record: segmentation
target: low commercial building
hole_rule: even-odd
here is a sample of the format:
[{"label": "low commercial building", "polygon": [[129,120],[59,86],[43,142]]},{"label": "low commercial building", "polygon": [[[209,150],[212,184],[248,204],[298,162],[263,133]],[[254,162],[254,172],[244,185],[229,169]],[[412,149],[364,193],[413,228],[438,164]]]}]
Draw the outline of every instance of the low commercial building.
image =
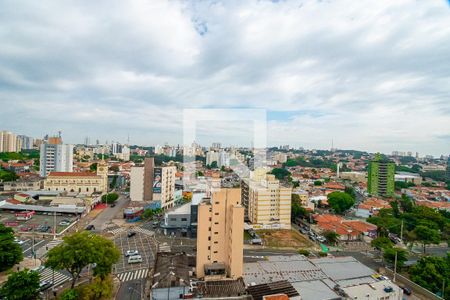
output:
[{"label": "low commercial building", "polygon": [[43,181],[35,178],[36,179],[27,179],[15,181],[5,182],[2,183],[4,192],[5,191],[33,191],[41,189],[42,185],[43,185]]},{"label": "low commercial building", "polygon": [[422,177],[418,174],[411,173],[405,172],[400,172],[397,174],[395,174],[395,181],[403,182],[412,183],[416,185],[421,185],[422,181]]},{"label": "low commercial building", "polygon": [[[267,260],[249,263],[245,263],[243,277],[247,286],[261,285],[286,281],[290,283],[298,293],[302,300],[358,299],[375,299],[402,300],[402,290],[389,280],[383,279],[380,280],[373,277],[375,272],[352,257],[332,257],[309,259],[301,255],[291,255],[289,256],[269,256]],[[361,291],[365,292],[363,297],[359,296]]]}]

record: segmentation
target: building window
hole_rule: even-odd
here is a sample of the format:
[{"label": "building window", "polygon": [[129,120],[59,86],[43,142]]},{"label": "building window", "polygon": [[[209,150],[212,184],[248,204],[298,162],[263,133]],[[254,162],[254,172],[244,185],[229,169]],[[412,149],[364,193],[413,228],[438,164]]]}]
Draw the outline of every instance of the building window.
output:
[{"label": "building window", "polygon": [[187,220],[187,218],[181,218],[181,222],[182,221],[186,222]]},{"label": "building window", "polygon": [[212,252],[215,254],[216,254],[219,252],[217,251]]},{"label": "building window", "polygon": [[218,232],[214,232],[215,235],[218,235]]}]

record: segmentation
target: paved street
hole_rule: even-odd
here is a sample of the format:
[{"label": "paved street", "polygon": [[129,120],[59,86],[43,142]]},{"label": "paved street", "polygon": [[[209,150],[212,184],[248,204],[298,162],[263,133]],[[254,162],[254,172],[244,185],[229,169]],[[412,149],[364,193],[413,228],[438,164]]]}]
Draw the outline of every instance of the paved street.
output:
[{"label": "paved street", "polygon": [[115,207],[111,207],[109,206],[103,210],[100,214],[96,216],[96,218],[86,224],[82,222],[84,227],[89,224],[95,226],[95,232],[99,232],[105,229],[108,223],[110,223],[112,219],[114,219],[118,214],[122,214],[123,208],[127,206],[129,202],[129,198],[128,200],[124,195],[120,194],[119,193],[119,198],[116,202],[116,203]]},{"label": "paved street", "polygon": [[[137,231],[135,236],[129,237],[127,236],[127,232],[123,232],[114,237],[114,242],[122,254],[117,264],[114,265],[113,268],[115,274],[119,274],[125,272],[134,271],[143,269],[147,269],[152,266],[155,258],[153,252],[155,248],[155,244],[153,238],[149,235],[138,232]],[[128,259],[124,254],[129,250],[137,250],[142,257],[143,262],[139,263],[129,264]]]}]

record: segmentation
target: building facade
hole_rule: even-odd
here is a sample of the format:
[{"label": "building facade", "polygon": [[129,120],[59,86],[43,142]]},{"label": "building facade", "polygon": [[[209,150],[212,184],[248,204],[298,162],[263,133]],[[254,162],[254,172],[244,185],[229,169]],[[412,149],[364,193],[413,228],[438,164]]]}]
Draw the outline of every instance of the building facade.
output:
[{"label": "building facade", "polygon": [[84,193],[88,194],[97,193],[107,193],[108,181],[107,174],[108,170],[107,165],[103,163],[99,163],[97,169],[97,173],[83,172],[76,173],[74,172],[51,172],[44,181],[44,189],[52,191],[62,191]]},{"label": "building facade", "polygon": [[252,224],[253,228],[258,229],[290,229],[291,225],[291,207],[292,189],[289,187],[283,187],[278,179],[273,175],[267,174],[265,169],[256,169],[252,174],[249,180],[244,180],[242,187],[242,196],[243,202],[246,207],[246,217]]},{"label": "building facade", "polygon": [[205,198],[198,206],[197,253],[196,273],[198,278],[213,279],[217,279],[225,277],[236,279],[242,276],[243,268],[243,238],[244,208],[241,204],[240,193],[240,189],[222,189],[212,192],[211,198]]},{"label": "building facade", "polygon": [[23,135],[19,135],[17,138],[20,144],[21,151],[22,150],[29,150],[33,149],[34,143],[34,139],[31,137],[30,137]]},{"label": "building facade", "polygon": [[175,200],[175,175],[177,170],[175,166],[159,167],[154,167],[154,158],[145,158],[143,166],[132,167],[130,177],[130,197],[132,201],[161,201],[161,208],[169,208],[174,206]]},{"label": "building facade", "polygon": [[383,159],[380,154],[376,154],[375,158],[369,163],[368,170],[368,193],[373,196],[392,197],[395,191],[395,183],[394,179],[395,173],[395,163],[386,159]]},{"label": "building facade", "polygon": [[0,152],[19,152],[20,150],[20,144],[18,148],[17,142],[18,144],[18,139],[16,135],[14,133],[7,131],[0,131]]},{"label": "building facade", "polygon": [[40,151],[40,177],[46,177],[51,172],[73,172],[73,145],[67,144],[54,144],[47,143],[41,144]]}]

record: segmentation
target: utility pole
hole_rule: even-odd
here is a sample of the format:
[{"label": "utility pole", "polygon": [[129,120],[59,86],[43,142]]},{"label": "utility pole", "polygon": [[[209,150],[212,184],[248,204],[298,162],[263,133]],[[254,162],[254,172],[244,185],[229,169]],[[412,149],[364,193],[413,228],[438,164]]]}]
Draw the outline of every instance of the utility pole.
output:
[{"label": "utility pole", "polygon": [[56,211],[54,211],[54,227],[53,225],[54,229],[53,227],[54,234],[53,238],[55,241],[56,237]]},{"label": "utility pole", "polygon": [[443,279],[442,292],[442,298],[445,299],[445,294],[444,296],[445,290],[445,278]]},{"label": "utility pole", "polygon": [[395,283],[396,281],[397,265],[397,253],[398,253],[396,250],[395,255],[394,270],[393,282]]},{"label": "utility pole", "polygon": [[403,243],[403,229],[404,221],[402,218],[401,225],[400,238],[402,241]]}]

